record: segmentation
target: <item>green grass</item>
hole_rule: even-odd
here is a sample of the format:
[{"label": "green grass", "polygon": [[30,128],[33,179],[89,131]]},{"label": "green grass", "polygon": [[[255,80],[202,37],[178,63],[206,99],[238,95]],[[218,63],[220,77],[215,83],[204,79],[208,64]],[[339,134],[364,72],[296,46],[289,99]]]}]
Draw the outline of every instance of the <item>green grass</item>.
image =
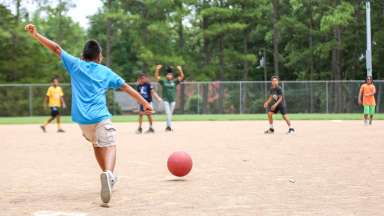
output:
[{"label": "green grass", "polygon": [[[240,115],[236,114],[216,115],[191,115],[174,115],[174,121],[229,121],[260,120],[266,120],[266,114],[244,114]],[[362,120],[362,114],[291,114],[289,115],[292,120]],[[37,116],[35,117],[0,117],[0,124],[40,124],[45,121],[49,117],[45,116]],[[114,116],[113,119],[114,122],[133,122],[137,121],[137,115],[126,115],[124,116]],[[165,121],[165,115],[155,115],[154,117],[156,121]],[[67,123],[71,122],[71,118],[68,116],[62,116],[62,122]],[[376,114],[375,117],[376,120],[384,120],[384,114]],[[281,115],[277,114],[274,118],[278,120],[281,119]]]}]

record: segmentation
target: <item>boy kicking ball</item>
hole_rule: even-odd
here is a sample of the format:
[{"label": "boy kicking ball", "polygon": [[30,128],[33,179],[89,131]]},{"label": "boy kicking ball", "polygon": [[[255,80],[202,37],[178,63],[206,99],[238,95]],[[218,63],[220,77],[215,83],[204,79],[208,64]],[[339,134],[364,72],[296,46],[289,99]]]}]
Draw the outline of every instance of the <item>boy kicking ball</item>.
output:
[{"label": "boy kicking ball", "polygon": [[[268,115],[269,125],[270,123],[269,129],[265,131],[265,134],[272,134],[274,133],[273,120],[273,115],[279,112],[281,113],[289,128],[288,133],[289,134],[291,134],[295,132],[294,128],[292,128],[291,123],[288,117],[287,112],[287,108],[285,102],[285,101],[281,87],[279,85],[279,79],[276,75],[271,78],[272,86],[270,92],[270,96],[264,104],[264,108],[269,110],[268,111]],[[273,100],[273,104],[270,108],[269,106]]]},{"label": "boy kicking ball", "polygon": [[153,107],[120,77],[109,68],[100,64],[102,60],[101,47],[95,40],[91,40],[85,43],[81,59],[73,56],[69,54],[65,51],[56,43],[39,34],[35,26],[31,24],[27,24],[25,29],[32,37],[60,58],[63,65],[71,77],[72,93],[72,120],[79,124],[84,137],[93,144],[94,152],[98,163],[102,171],[100,176],[101,180],[101,200],[105,203],[109,203],[112,193],[112,188],[117,180],[113,173],[115,167],[116,157],[116,130],[112,124],[111,119],[111,115],[107,109],[106,98],[106,93],[109,88],[120,89],[127,93],[139,103],[143,105],[146,112],[151,112]]},{"label": "boy kicking ball", "polygon": [[51,113],[51,117],[42,125],[39,127],[44,131],[42,132],[46,132],[46,128],[49,123],[56,119],[57,127],[57,132],[60,133],[64,133],[65,131],[61,128],[60,119],[60,112],[61,108],[65,109],[66,107],[65,101],[64,98],[64,94],[61,87],[59,85],[59,79],[57,78],[53,78],[52,81],[52,85],[48,88],[45,99],[44,104],[45,108],[47,103],[48,107],[49,106]]},{"label": "boy kicking ball", "polygon": [[373,119],[375,112],[376,103],[375,99],[376,89],[374,83],[373,85],[373,80],[372,76],[368,76],[365,83],[361,86],[359,93],[358,101],[359,105],[363,105],[364,109],[364,124],[367,125],[372,125]]},{"label": "boy kicking ball", "polygon": [[[155,97],[160,103],[162,100],[155,91],[149,80],[148,76],[144,73],[143,73],[139,75],[138,79],[138,83],[137,90],[140,94],[147,102],[151,104],[152,102],[152,98]],[[152,113],[146,113],[144,109],[143,105],[139,105],[139,127],[137,131],[135,132],[140,135],[143,131],[142,129],[143,117],[146,114],[150,125],[148,130],[144,133],[154,133],[155,131],[153,127],[153,122]]]}]

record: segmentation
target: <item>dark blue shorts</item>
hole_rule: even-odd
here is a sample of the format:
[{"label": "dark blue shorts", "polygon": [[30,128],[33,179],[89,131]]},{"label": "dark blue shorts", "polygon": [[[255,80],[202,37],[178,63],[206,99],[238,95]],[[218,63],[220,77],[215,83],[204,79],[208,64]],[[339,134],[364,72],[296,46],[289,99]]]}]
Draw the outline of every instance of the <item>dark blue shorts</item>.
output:
[{"label": "dark blue shorts", "polygon": [[59,115],[60,115],[60,108],[58,107],[50,107],[51,109],[51,117],[55,117]]}]

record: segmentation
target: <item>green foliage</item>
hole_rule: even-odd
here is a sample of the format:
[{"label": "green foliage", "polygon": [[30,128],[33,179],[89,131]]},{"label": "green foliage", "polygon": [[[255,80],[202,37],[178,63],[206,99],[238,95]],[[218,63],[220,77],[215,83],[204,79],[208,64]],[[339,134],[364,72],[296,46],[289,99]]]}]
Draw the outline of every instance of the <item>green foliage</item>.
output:
[{"label": "green foliage", "polygon": [[[39,0],[37,10],[30,13],[26,11],[27,2],[22,0],[18,15],[8,8],[16,1],[7,1],[7,6],[0,4],[0,76],[0,83],[23,83],[27,82],[40,83],[48,82],[52,76],[59,75],[65,82],[69,82],[69,78],[57,58],[28,36],[22,28],[26,23],[33,22],[38,26],[40,32],[59,43],[67,51],[80,57],[83,44],[87,38],[97,39],[103,46],[104,55],[111,63],[111,68],[129,81],[134,81],[138,73],[142,71],[153,73],[155,63],[174,66],[182,64],[188,80],[264,80],[264,68],[259,67],[261,57],[266,53],[266,70],[267,76],[274,74],[273,37],[273,6],[271,0],[109,0],[102,0],[103,5],[98,12],[90,17],[90,27],[84,30],[67,14],[75,5],[77,1],[65,0]],[[365,61],[358,58],[365,53],[365,10],[364,1],[328,0],[292,0],[286,1],[276,0],[278,5],[276,21],[278,46],[279,74],[284,79],[292,80],[319,79],[332,79],[336,77],[343,79],[362,79],[365,73]],[[373,52],[373,69],[377,79],[383,76],[384,68],[381,59],[384,54],[384,31],[382,27],[384,12],[384,5],[379,1],[372,1],[372,30],[374,43]],[[340,76],[335,76],[335,70],[332,65],[340,66]],[[334,58],[335,50],[340,57]],[[110,45],[110,54],[106,48]]]}]

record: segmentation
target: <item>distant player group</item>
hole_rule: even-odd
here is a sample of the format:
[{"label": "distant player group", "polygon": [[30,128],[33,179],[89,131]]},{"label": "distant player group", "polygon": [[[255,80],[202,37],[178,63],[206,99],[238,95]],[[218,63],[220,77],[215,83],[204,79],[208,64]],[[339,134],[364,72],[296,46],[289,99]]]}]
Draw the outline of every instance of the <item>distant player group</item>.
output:
[{"label": "distant player group", "polygon": [[[109,68],[101,64],[103,58],[101,48],[98,42],[94,40],[87,41],[84,46],[81,58],[74,57],[61,48],[58,44],[39,34],[36,27],[30,23],[24,27],[31,36],[58,57],[71,78],[72,94],[72,120],[78,124],[85,139],[92,143],[96,159],[102,172],[100,176],[101,188],[100,196],[103,203],[109,203],[112,195],[112,189],[118,180],[114,172],[116,160],[116,131],[111,120],[111,115],[107,108],[106,93],[108,89],[119,89],[128,94],[139,103],[139,126],[136,133],[140,134],[143,132],[142,125],[144,114],[148,117],[150,128],[145,132],[150,133],[155,132],[153,125],[153,117],[152,98],[163,101],[164,109],[167,116],[166,125],[166,131],[173,131],[172,115],[175,108],[176,92],[176,86],[184,80],[184,73],[181,67],[177,65],[178,77],[174,78],[174,70],[170,67],[166,68],[165,80],[159,75],[163,65],[157,65],[155,71],[155,77],[161,86],[163,99],[159,97],[150,83],[148,75],[144,73],[140,74],[137,81],[137,91],[131,87],[119,76]],[[268,110],[269,129],[264,133],[271,134],[275,132],[273,124],[273,115],[280,112],[288,126],[288,134],[295,133],[287,114],[287,108],[281,87],[279,87],[279,80],[278,76],[273,76],[269,99],[264,104],[264,108]],[[64,132],[60,124],[60,109],[66,107],[63,92],[59,84],[59,80],[54,77],[46,95],[46,101],[51,111],[51,116],[40,128],[45,132],[48,124],[56,118],[59,132]],[[361,86],[358,103],[364,106],[365,124],[372,124],[375,107],[374,95],[376,91],[370,76],[365,84]]]}]

